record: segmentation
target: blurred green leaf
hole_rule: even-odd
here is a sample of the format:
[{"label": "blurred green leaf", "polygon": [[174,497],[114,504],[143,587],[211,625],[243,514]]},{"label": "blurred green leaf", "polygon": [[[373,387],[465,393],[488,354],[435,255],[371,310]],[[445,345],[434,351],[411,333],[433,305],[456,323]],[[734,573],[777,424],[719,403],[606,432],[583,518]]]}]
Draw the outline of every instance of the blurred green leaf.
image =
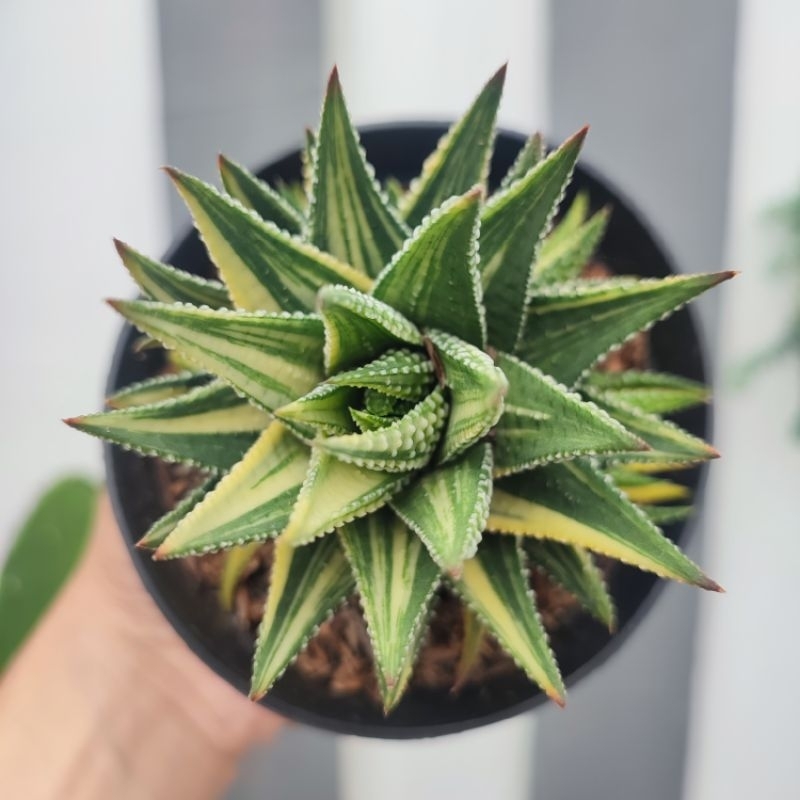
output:
[{"label": "blurred green leaf", "polygon": [[0,575],[0,674],[32,630],[76,565],[85,547],[93,519],[98,487],[86,479],[79,477],[66,477],[52,486],[39,501],[17,536]]}]

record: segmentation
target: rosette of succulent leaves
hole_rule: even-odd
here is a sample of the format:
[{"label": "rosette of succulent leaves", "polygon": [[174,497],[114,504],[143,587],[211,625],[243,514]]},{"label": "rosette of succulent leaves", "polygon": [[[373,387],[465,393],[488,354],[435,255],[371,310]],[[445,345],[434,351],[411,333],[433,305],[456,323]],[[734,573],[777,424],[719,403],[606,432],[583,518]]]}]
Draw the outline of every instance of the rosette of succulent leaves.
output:
[{"label": "rosette of succulent leaves", "polygon": [[145,297],[110,305],[189,368],[129,387],[108,400],[112,410],[68,420],[71,425],[124,447],[206,470],[209,478],[155,524],[140,542],[162,560],[231,548],[227,589],[259,543],[275,539],[269,591],[254,651],[251,696],[262,698],[332,611],[357,592],[373,649],[376,674],[386,713],[399,702],[408,684],[440,585],[463,600],[468,646],[491,634],[547,696],[562,704],[566,692],[531,590],[530,570],[542,569],[609,628],[614,628],[615,608],[592,554],[601,554],[662,576],[713,590],[720,588],[662,534],[658,526],[687,514],[686,494],[686,489],[658,473],[713,458],[716,450],[661,416],[708,399],[704,387],[674,376],[644,371],[605,374],[593,369],[606,353],[731,274],[693,274],[663,279],[581,279],[581,272],[604,233],[608,210],[592,214],[581,197],[553,224],[587,131],[581,130],[548,155],[538,134],[528,141],[496,191],[488,193],[487,176],[505,71],[501,68],[444,137],[409,186],[377,183],[349,116],[336,70],[330,76],[318,130],[307,135],[302,186],[268,185],[231,160],[219,157],[223,191],[175,169],[166,170],[187,205],[219,276],[212,281],[180,271],[118,243],[119,254]]}]

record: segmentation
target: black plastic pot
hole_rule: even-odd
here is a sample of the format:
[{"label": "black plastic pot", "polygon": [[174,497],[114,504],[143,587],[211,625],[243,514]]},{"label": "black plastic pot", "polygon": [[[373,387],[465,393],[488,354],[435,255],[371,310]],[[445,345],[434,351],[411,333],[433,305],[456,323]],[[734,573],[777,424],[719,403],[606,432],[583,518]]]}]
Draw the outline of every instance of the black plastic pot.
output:
[{"label": "black plastic pot", "polygon": [[[194,652],[227,681],[245,694],[249,685],[252,641],[217,604],[215,593],[199,587],[178,562],[153,562],[149,555],[135,549],[134,544],[162,512],[152,461],[110,445],[106,447],[107,479],[116,515],[133,560],[146,586],[171,624]],[[410,738],[448,734],[494,722],[533,708],[546,698],[522,675],[465,688],[459,695],[412,689],[388,719],[366,697],[334,697],[290,669],[263,701],[265,705],[294,720],[337,732],[383,738]],[[552,644],[568,686],[581,679],[619,647],[655,597],[658,581],[654,576],[620,564],[613,571],[610,587],[619,611],[619,631],[612,636],[585,614],[552,635]],[[613,215],[599,255],[616,272],[661,277],[674,273],[668,257],[641,219],[607,182],[581,166],[576,171],[565,205],[578,190],[588,190],[593,206],[612,205]],[[361,139],[380,180],[391,175],[405,182],[417,175],[424,157],[432,151],[446,126],[438,124],[408,124],[364,128]],[[651,331],[651,348],[654,367],[703,382],[706,377],[697,327],[688,311],[683,309]],[[108,382],[109,392],[154,374],[162,364],[163,352],[156,350],[133,356],[131,345],[137,333],[127,324],[120,336]],[[211,276],[213,269],[195,231],[190,232],[168,255],[166,261],[194,273]],[[506,171],[524,140],[518,134],[503,132],[498,134],[490,179],[495,183]],[[267,180],[297,180],[301,171],[298,151],[268,164],[259,174]],[[694,434],[705,437],[709,427],[709,410],[701,408],[683,414],[679,422]],[[701,484],[702,470],[683,471],[679,476],[696,492]],[[666,534],[676,542],[686,539],[688,526],[681,524],[667,528]]]}]

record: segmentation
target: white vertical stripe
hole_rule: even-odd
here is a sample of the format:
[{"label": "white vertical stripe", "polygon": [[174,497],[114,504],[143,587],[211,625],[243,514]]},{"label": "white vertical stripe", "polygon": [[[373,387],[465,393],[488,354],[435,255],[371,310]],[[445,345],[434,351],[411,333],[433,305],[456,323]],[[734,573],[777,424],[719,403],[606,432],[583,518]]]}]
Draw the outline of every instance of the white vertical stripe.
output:
[{"label": "white vertical stripe", "polygon": [[800,70],[800,5],[794,0],[742,0],[740,8],[731,199],[728,221],[727,266],[743,270],[740,279],[720,290],[724,293],[717,365],[718,384],[716,442],[724,457],[712,466],[706,535],[708,571],[728,589],[727,596],[702,598],[686,782],[687,800],[723,800],[752,797],[775,798],[800,797],[800,771],[797,764],[797,722],[800,717],[800,690],[797,677],[800,643],[797,633],[800,532],[797,503],[800,474],[800,444],[788,433],[798,412],[796,359],[766,369],[742,392],[729,389],[730,369],[779,336],[787,327],[795,297],[768,272],[779,239],[765,219],[765,209],[800,190],[800,98],[797,81]]},{"label": "white vertical stripe", "polygon": [[101,298],[132,293],[133,288],[113,250],[110,237],[117,235],[157,255],[165,243],[167,219],[162,175],[160,80],[155,2],[109,3],[102,0],[72,0],[68,3],[40,0],[7,0],[0,5],[0,93],[3,105],[0,150],[3,154],[3,187],[0,212],[4,296],[0,327],[3,385],[3,490],[0,505],[0,558],[8,545],[13,529],[42,486],[63,470],[79,468],[100,476],[100,452],[97,442],[65,427],[59,418],[98,408],[114,339],[120,324]]},{"label": "white vertical stripe", "polygon": [[[509,64],[506,86],[499,114],[500,125],[528,132],[548,128],[548,5],[546,0],[358,0],[323,0],[324,69],[338,64],[348,104],[356,123],[410,119],[454,119],[464,111],[485,82],[506,60]],[[489,728],[445,738],[412,742],[386,742],[344,738],[340,744],[341,800],[440,799],[444,797],[475,798],[494,797],[509,800],[532,797],[531,768],[534,750],[534,723],[531,714]]]}]

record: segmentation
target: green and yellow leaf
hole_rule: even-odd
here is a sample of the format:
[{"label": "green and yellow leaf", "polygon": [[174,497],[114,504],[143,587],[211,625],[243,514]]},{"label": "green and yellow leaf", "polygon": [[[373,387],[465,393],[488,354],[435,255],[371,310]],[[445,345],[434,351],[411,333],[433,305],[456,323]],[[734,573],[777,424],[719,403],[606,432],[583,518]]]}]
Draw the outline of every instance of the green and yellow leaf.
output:
[{"label": "green and yellow leaf", "polygon": [[375,180],[372,168],[368,165],[356,131],[349,118],[337,72],[334,67],[328,84],[314,155],[313,181],[309,217],[311,242],[322,250],[342,260],[368,276],[376,276],[400,248],[409,231],[394,214]]},{"label": "green and yellow leaf", "polygon": [[329,374],[359,366],[383,354],[388,349],[406,345],[422,346],[422,338],[418,329],[397,311],[385,303],[373,297],[343,286],[327,286],[319,292],[318,305],[325,329],[325,368]]},{"label": "green and yellow leaf", "polygon": [[463,561],[475,555],[488,515],[492,489],[492,450],[488,443],[477,443],[457,459],[424,475],[390,501],[392,508],[425,544],[432,557],[443,571],[456,575],[460,572]]},{"label": "green and yellow leaf", "polygon": [[471,672],[479,660],[482,647],[487,635],[486,627],[468,605],[462,603],[462,625],[463,631],[461,652],[455,670],[455,676],[451,692],[456,693],[468,682]]},{"label": "green and yellow leaf", "polygon": [[237,308],[248,311],[293,312],[312,311],[315,305],[317,292],[322,286],[330,284],[349,285],[368,292],[373,282],[360,272],[334,257],[262,220],[254,213],[200,180],[171,169],[169,173],[192,214],[196,227],[229,290]]},{"label": "green and yellow leaf", "polygon": [[408,684],[422,639],[435,590],[439,582],[440,572],[417,537],[386,508],[344,526],[338,532],[353,571],[374,653],[377,676],[385,713],[391,711],[398,703]]},{"label": "green and yellow leaf", "polygon": [[539,370],[511,356],[500,354],[497,363],[510,382],[505,404],[505,410],[495,429],[495,475],[505,475],[529,469],[545,463],[568,460],[583,455],[594,455],[638,451],[647,446],[636,436],[627,430],[604,411],[591,403],[585,402]]},{"label": "green and yellow leaf", "polygon": [[276,542],[269,592],[255,648],[251,684],[250,697],[257,700],[262,697],[303,649],[320,624],[351,594],[354,588],[354,579],[337,537],[328,537],[307,546],[295,548],[280,540]]},{"label": "green and yellow leaf", "polygon": [[647,506],[643,508],[644,512],[651,521],[658,526],[663,526],[673,524],[684,520],[688,518],[692,515],[694,508],[690,505],[669,505],[667,506]]},{"label": "green and yellow leaf", "polygon": [[466,113],[456,122],[439,142],[435,151],[426,159],[419,177],[412,181],[401,208],[402,214],[409,225],[413,227],[418,225],[434,210],[451,197],[462,194],[476,184],[485,184],[494,138],[495,121],[504,85],[506,68],[504,64],[487,83]]},{"label": "green and yellow leaf", "polygon": [[545,157],[546,149],[543,137],[540,132],[536,132],[528,138],[523,146],[519,151],[514,161],[501,182],[500,190],[506,189],[513,183],[523,177]]},{"label": "green and yellow leaf", "polygon": [[170,461],[177,461],[215,469],[227,470],[239,460],[269,422],[269,415],[240,397],[229,387],[217,381],[208,386],[202,386],[176,398],[148,405],[92,414],[66,420],[70,426],[146,455],[156,455]]},{"label": "green and yellow leaf", "polygon": [[186,515],[157,549],[154,557],[162,559],[204,553],[275,537],[285,529],[309,466],[309,448],[296,439],[282,424],[276,421],[270,424],[247,453],[205,498]]},{"label": "green and yellow leaf", "polygon": [[622,404],[650,414],[669,414],[681,411],[709,401],[711,394],[709,389],[702,384],[676,375],[647,371],[628,370],[617,373],[609,373],[596,371],[590,372],[585,381],[586,386],[608,398],[610,402]]},{"label": "green and yellow leaf", "polygon": [[209,384],[212,379],[211,375],[184,371],[179,373],[162,375],[129,385],[113,394],[106,399],[106,404],[111,408],[116,409],[131,408],[137,406],[146,405],[176,398],[195,388]]},{"label": "green and yellow leaf", "polygon": [[232,302],[227,288],[218,281],[205,279],[187,272],[149,258],[116,238],[114,244],[124,265],[141,290],[148,298],[165,303],[184,302],[199,305],[205,305],[211,308],[232,308]]},{"label": "green and yellow leaf", "polygon": [[304,227],[302,217],[295,207],[278,192],[241,165],[221,154],[218,158],[218,166],[224,190],[246,207],[254,211],[262,220],[274,223],[277,227],[290,234],[299,235]]},{"label": "green and yellow leaf", "polygon": [[607,627],[612,632],[616,626],[616,611],[602,575],[588,552],[580,546],[553,541],[526,537],[523,545],[531,563],[542,571],[577,599],[586,610]]},{"label": "green and yellow leaf", "polygon": [[281,540],[293,546],[301,546],[381,507],[410,480],[409,473],[392,473],[369,470],[347,463],[314,448],[309,468],[299,495]]},{"label": "green and yellow leaf", "polygon": [[390,305],[417,325],[438,328],[478,347],[484,347],[486,336],[486,323],[478,267],[477,237],[482,190],[476,186],[466,194],[450,199],[430,214],[414,232],[413,236],[379,276],[372,291],[374,297]]},{"label": "green and yellow leaf", "polygon": [[309,393],[274,412],[277,418],[293,426],[294,430],[302,431],[307,428],[307,438],[313,438],[317,432],[327,435],[337,435],[351,433],[356,430],[349,408],[356,402],[360,393],[358,389],[347,386],[339,386],[328,383],[321,383]]},{"label": "green and yellow leaf", "polygon": [[551,650],[535,604],[535,600],[518,544],[513,537],[485,536],[475,557],[465,562],[462,575],[455,583],[456,589],[521,668],[552,699],[560,705],[564,704],[565,690],[557,664]]},{"label": "green and yellow leaf", "polygon": [[649,521],[646,515],[625,497],[610,481],[587,462],[577,460],[540,467],[528,473],[505,478],[495,484],[487,530],[550,540],[578,546],[619,560],[663,577],[696,585],[706,589],[718,590],[719,586],[710,579]]},{"label": "green and yellow leaf", "polygon": [[281,407],[307,392],[324,378],[323,363],[324,331],[321,320],[317,316],[297,314],[274,314],[221,311],[140,301],[109,301],[111,305],[133,324],[170,348],[174,348],[201,368],[213,373],[268,411]]},{"label": "green and yellow leaf", "polygon": [[431,330],[428,335],[442,368],[445,382],[450,394],[451,407],[438,458],[442,463],[450,460],[488,433],[501,417],[504,407],[504,399],[508,390],[508,381],[503,371],[496,366],[488,355],[481,350],[441,331]]},{"label": "green and yellow leaf", "polygon": [[536,287],[529,300],[524,334],[515,352],[525,361],[570,387],[597,361],[609,350],[639,331],[645,330],[706,290],[733,276],[732,271],[654,279],[613,278],[606,280],[581,281],[550,287]]},{"label": "green and yellow leaf", "polygon": [[688,487],[661,477],[655,477],[621,468],[615,468],[609,473],[617,487],[621,489],[627,498],[638,505],[650,505],[687,499],[692,495]]},{"label": "green and yellow leaf", "polygon": [[218,592],[221,606],[224,610],[232,611],[234,606],[236,591],[245,572],[250,565],[256,553],[261,546],[261,542],[251,542],[244,545],[233,547],[226,551]]},{"label": "green and yellow leaf", "polygon": [[371,389],[377,389],[392,396],[416,402],[428,394],[432,388],[434,382],[433,367],[429,359],[420,352],[408,350],[392,350],[362,367],[339,373],[331,377],[328,382],[333,385]]},{"label": "green and yellow leaf", "polygon": [[522,332],[527,296],[532,275],[534,258],[541,238],[546,233],[571,175],[588,128],[584,128],[508,188],[492,196],[481,213],[480,238],[480,271],[487,317],[489,343],[496,348],[512,352]]}]

